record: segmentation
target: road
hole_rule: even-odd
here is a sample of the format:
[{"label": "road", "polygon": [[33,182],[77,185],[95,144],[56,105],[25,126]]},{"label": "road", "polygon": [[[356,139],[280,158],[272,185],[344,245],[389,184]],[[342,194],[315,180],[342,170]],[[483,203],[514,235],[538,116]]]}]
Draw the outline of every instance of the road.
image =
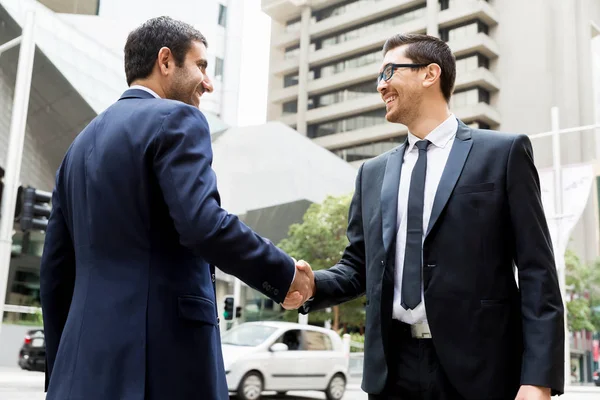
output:
[{"label": "road", "polygon": [[[44,400],[45,396],[43,392],[44,378],[44,374],[39,372],[33,372],[23,371],[17,368],[7,367],[0,367],[0,399],[5,400]],[[558,398],[560,400],[596,400],[600,399],[600,387],[576,387],[568,390],[567,394]],[[287,396],[281,397],[271,393],[265,392],[263,398],[267,400],[302,400],[325,399],[325,394],[317,392],[289,392]],[[353,379],[349,382],[346,394],[342,400],[367,400],[367,396],[360,388],[360,381],[357,379]],[[201,398],[200,392],[198,397]]]},{"label": "road", "polygon": [[[5,400],[44,400],[45,396],[43,392],[44,380],[44,374],[39,372],[24,371],[17,368],[9,367],[0,367],[0,399]],[[367,396],[360,388],[360,380],[353,379],[349,383],[346,393],[342,400],[367,400]],[[289,392],[284,400],[299,400],[326,399],[325,394],[318,392]],[[278,400],[283,398],[272,393],[265,392],[262,398],[270,400]],[[202,395],[199,393],[199,400]]]}]

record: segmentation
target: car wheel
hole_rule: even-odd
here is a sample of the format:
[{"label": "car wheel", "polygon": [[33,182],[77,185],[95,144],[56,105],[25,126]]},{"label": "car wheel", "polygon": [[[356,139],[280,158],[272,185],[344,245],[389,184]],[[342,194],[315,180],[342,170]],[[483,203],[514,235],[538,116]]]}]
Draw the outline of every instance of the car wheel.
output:
[{"label": "car wheel", "polygon": [[260,399],[263,388],[263,381],[262,377],[259,373],[255,372],[248,372],[242,379],[238,388],[237,395],[241,400],[256,400]]},{"label": "car wheel", "polygon": [[346,384],[346,380],[344,376],[340,374],[336,374],[331,379],[325,392],[327,400],[341,400],[345,392]]},{"label": "car wheel", "polygon": [[279,391],[275,393],[279,396],[284,396],[288,393],[285,391]]}]

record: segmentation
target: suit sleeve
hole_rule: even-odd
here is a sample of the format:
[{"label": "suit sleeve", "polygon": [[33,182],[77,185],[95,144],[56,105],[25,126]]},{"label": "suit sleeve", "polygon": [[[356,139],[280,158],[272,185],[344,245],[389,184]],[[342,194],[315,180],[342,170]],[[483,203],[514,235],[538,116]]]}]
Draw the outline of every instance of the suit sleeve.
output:
[{"label": "suit sleeve", "polygon": [[294,277],[295,265],[292,259],[268,240],[255,233],[235,216],[221,208],[215,173],[212,167],[212,157],[211,138],[207,121],[198,109],[181,105],[167,115],[153,141],[154,155],[154,170],[170,213],[180,237],[181,244],[190,249],[210,263],[216,265],[225,272],[235,276],[277,302],[283,302]]},{"label": "suit sleeve", "polygon": [[366,286],[365,245],[362,219],[361,184],[363,165],[358,172],[355,188],[349,211],[347,234],[349,242],[339,262],[328,270],[315,271],[316,288],[314,297],[298,310],[305,315],[310,312],[346,302],[354,299],[364,294]]},{"label": "suit sleeve", "polygon": [[73,244],[56,187],[52,197],[52,208],[47,227],[43,252],[40,269],[40,293],[43,316],[44,330],[46,349],[46,376],[45,391],[47,389],[58,350],[60,340],[67,318],[74,290],[75,276],[75,254]]},{"label": "suit sleeve", "polygon": [[554,258],[552,244],[542,204],[539,179],[533,160],[533,153],[530,139],[524,135],[520,135],[514,140],[509,156],[507,170],[507,189],[511,219],[515,238],[515,250],[514,259],[518,269],[519,286],[521,298],[524,350],[522,365],[521,384],[552,388],[552,394],[564,393],[564,345],[565,341],[564,310]]}]

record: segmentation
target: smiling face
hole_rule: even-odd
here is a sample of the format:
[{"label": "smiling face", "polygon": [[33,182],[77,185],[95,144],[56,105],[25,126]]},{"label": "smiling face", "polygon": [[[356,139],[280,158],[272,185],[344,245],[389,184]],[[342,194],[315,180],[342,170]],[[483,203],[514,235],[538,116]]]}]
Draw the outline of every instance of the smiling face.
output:
[{"label": "smiling face", "polygon": [[203,43],[193,40],[182,64],[178,65],[174,62],[175,68],[168,77],[168,82],[165,92],[167,98],[180,101],[199,108],[201,96],[206,92],[212,92],[213,88],[212,83],[206,72],[207,66],[207,51],[206,47]]},{"label": "smiling face", "polygon": [[[386,120],[390,122],[401,123],[407,125],[412,121],[417,118],[424,96],[423,78],[425,74],[422,68],[401,67],[395,69],[389,80],[381,79],[378,85],[377,89],[386,105]],[[406,48],[410,45],[403,45],[390,50],[385,55],[379,73],[383,72],[385,68],[392,68],[387,64],[414,64],[414,62],[405,55]]]}]

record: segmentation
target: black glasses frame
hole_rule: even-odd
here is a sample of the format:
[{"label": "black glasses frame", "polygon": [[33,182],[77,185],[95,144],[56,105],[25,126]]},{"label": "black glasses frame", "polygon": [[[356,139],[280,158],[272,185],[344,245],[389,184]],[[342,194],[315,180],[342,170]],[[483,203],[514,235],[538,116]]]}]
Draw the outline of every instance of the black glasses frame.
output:
[{"label": "black glasses frame", "polygon": [[377,80],[377,84],[381,83],[382,80],[388,81],[394,74],[397,69],[402,68],[409,68],[414,69],[421,68],[425,67],[429,65],[429,63],[421,63],[417,64],[413,63],[409,64],[405,64],[388,63],[384,67],[381,73],[379,73]]}]

